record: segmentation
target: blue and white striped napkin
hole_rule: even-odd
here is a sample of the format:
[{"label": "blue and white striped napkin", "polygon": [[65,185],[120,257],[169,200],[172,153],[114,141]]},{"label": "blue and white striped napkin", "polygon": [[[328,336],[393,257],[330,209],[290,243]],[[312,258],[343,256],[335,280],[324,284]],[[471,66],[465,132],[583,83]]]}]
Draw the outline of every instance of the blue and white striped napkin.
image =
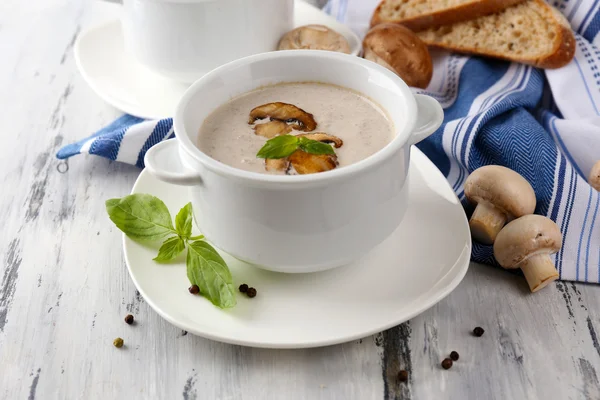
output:
[{"label": "blue and white striped napkin", "polygon": [[[469,211],[464,199],[463,184],[469,173],[479,167],[488,164],[504,165],[522,174],[534,187],[538,200],[537,213],[548,216],[558,224],[564,236],[564,246],[556,256],[556,265],[563,280],[600,282],[600,195],[586,183],[586,178],[592,166],[600,156],[600,0],[560,0],[550,2],[566,15],[577,35],[576,59],[563,69],[543,71],[527,66],[486,59],[440,53],[435,55],[434,78],[425,93],[434,97],[445,107],[445,122],[437,132],[418,146],[441,170]],[[82,153],[93,154],[143,167],[143,155],[152,145],[173,136],[171,119],[147,121],[126,115],[90,137],[62,148],[57,155],[61,159]],[[324,9],[362,34],[367,30],[370,16],[379,0],[330,0]],[[492,248],[474,243],[472,260],[494,265]]]}]

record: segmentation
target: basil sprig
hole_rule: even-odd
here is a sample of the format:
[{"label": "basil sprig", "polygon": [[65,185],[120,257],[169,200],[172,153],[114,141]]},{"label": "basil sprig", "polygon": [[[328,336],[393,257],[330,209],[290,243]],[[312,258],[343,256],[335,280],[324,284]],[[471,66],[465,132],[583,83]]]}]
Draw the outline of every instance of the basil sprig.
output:
[{"label": "basil sprig", "polygon": [[331,145],[303,137],[300,137],[292,135],[281,135],[268,140],[265,144],[257,153],[257,158],[272,159],[279,159],[287,157],[299,150],[316,155],[332,155],[336,154]]},{"label": "basil sprig", "polygon": [[201,294],[216,306],[222,308],[230,308],[236,305],[235,293],[231,273],[226,263],[213,247],[204,240],[204,235],[192,236],[193,213],[191,202],[183,207],[176,215],[174,228],[169,210],[161,200],[154,196],[147,194],[134,194],[118,199],[111,199],[106,201],[106,209],[110,218],[116,226],[130,238],[139,241],[155,241],[167,237],[154,260],[158,262],[170,262],[188,248],[186,260],[187,274],[190,284],[199,286]]}]

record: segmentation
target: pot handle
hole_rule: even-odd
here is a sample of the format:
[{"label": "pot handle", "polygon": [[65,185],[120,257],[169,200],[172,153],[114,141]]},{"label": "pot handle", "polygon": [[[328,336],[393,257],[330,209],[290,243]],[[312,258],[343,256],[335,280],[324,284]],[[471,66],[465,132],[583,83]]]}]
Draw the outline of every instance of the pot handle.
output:
[{"label": "pot handle", "polygon": [[122,4],[123,2],[123,0],[103,0],[105,1],[113,3]]},{"label": "pot handle", "polygon": [[414,95],[417,105],[417,120],[413,131],[409,140],[409,144],[412,145],[417,143],[428,137],[440,127],[444,118],[444,113],[442,108],[438,101],[429,96],[417,94]]},{"label": "pot handle", "polygon": [[153,146],[145,153],[144,161],[146,168],[153,176],[165,182],[178,185],[189,186],[200,184],[202,180],[201,176],[196,172],[191,170],[183,165],[179,152],[179,144],[177,139],[168,139]]}]

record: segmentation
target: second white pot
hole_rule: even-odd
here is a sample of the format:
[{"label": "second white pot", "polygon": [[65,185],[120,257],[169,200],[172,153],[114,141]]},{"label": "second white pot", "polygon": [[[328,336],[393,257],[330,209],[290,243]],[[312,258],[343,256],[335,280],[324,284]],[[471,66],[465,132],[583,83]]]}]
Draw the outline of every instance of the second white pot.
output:
[{"label": "second white pot", "polygon": [[293,28],[294,14],[294,0],[108,0],[114,2],[123,3],[123,12],[122,19],[126,49],[132,53],[140,63],[163,76],[187,83],[193,82],[214,68],[236,59],[251,55],[275,50],[282,35]]}]

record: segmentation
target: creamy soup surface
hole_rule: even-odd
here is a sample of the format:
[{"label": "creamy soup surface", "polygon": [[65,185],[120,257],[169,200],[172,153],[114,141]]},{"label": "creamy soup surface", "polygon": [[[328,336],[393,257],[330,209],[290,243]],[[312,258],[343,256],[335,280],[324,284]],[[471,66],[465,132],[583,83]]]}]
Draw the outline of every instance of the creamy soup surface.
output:
[{"label": "creamy soup surface", "polygon": [[237,97],[220,106],[207,117],[200,128],[197,142],[199,149],[212,158],[235,168],[260,173],[283,174],[296,174],[293,167],[282,170],[266,171],[265,160],[256,157],[257,152],[264,146],[268,138],[255,134],[254,126],[270,122],[269,118],[259,119],[253,124],[249,124],[249,114],[255,108],[266,104],[279,102],[293,105],[312,115],[317,127],[312,131],[301,131],[302,126],[287,120],[291,135],[308,134],[319,132],[335,136],[343,140],[343,146],[335,148],[337,169],[357,162],[370,156],[385,147],[394,137],[393,124],[380,106],[365,96],[344,88],[327,84],[307,82],[308,83],[286,83],[264,87]]}]

